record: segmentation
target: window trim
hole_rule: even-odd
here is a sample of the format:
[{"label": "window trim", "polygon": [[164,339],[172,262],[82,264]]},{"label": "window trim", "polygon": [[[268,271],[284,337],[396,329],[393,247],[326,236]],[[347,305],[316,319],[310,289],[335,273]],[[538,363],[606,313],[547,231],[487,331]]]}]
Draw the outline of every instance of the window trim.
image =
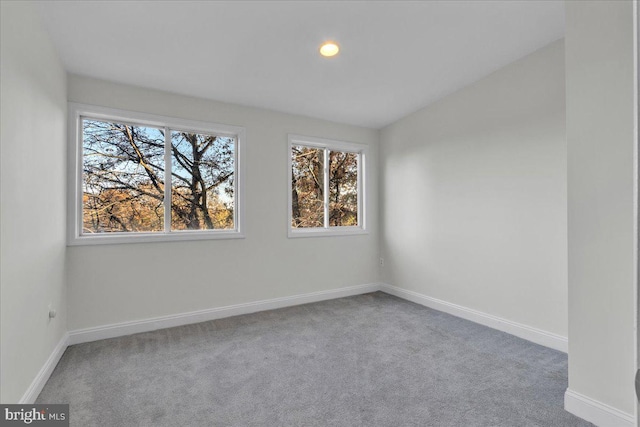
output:
[{"label": "window trim", "polygon": [[[231,239],[244,238],[245,211],[244,207],[245,183],[245,155],[246,131],[243,127],[150,114],[92,105],[68,102],[68,149],[67,242],[67,246],[180,241],[197,240]],[[192,230],[149,232],[116,232],[96,234],[82,234],[82,186],[83,144],[82,119],[87,118],[123,123],[159,127],[167,127],[173,130],[232,137],[236,139],[235,156],[235,171],[234,230]],[[172,161],[167,155],[170,150],[166,143],[170,135],[165,134],[165,166]],[[168,190],[165,184],[165,197]],[[168,216],[165,212],[165,224]]]},{"label": "window trim", "polygon": [[[287,234],[288,238],[315,237],[359,235],[368,234],[366,224],[366,204],[367,200],[366,193],[366,167],[368,152],[368,146],[363,144],[292,134],[288,134],[288,149],[287,153],[288,163],[287,176],[288,202],[287,209],[288,213]],[[292,164],[291,153],[293,145],[299,145],[323,149],[325,150],[324,172],[323,176],[325,188],[328,188],[329,175],[328,171],[327,150],[355,153],[359,154],[358,169],[358,226],[328,226],[329,218],[325,214],[325,227],[297,228],[292,227]]]}]

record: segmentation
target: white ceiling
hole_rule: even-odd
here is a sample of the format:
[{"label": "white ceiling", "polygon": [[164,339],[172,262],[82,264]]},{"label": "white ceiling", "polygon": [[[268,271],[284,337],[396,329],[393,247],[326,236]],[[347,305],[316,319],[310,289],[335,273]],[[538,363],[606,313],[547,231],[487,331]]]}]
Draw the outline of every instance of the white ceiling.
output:
[{"label": "white ceiling", "polygon": [[[117,1],[50,1],[38,3],[39,9],[68,72],[184,94],[375,128],[380,128],[564,36],[564,7],[562,1],[477,1],[390,1],[380,2],[316,1],[265,1],[251,2],[229,1]],[[326,39],[338,40],[342,50],[337,57],[328,60],[317,55],[319,44]]]}]

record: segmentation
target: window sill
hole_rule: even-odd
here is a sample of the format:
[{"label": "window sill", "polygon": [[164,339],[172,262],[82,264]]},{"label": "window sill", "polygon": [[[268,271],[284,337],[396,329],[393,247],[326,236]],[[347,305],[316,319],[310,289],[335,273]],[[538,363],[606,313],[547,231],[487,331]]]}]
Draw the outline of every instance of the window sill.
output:
[{"label": "window sill", "polygon": [[324,228],[308,228],[304,229],[300,228],[296,229],[289,228],[288,233],[288,238],[296,238],[319,237],[340,236],[363,235],[369,234],[368,230],[357,227],[333,227],[328,229]]},{"label": "window sill", "polygon": [[207,232],[197,231],[185,231],[169,233],[137,233],[133,235],[118,233],[90,234],[72,238],[69,239],[67,246],[84,246],[114,244],[130,244],[141,243],[164,242],[207,240],[242,239],[245,237],[244,234],[236,230],[230,230],[226,231]]}]

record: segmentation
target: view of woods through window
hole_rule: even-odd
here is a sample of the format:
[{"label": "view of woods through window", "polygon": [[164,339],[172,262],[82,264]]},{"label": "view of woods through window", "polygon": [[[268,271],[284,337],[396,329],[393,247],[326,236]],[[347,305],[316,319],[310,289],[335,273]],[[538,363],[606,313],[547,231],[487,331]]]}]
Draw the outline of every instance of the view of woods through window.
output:
[{"label": "view of woods through window", "polygon": [[[156,127],[110,122],[84,118],[82,122],[83,176],[82,215],[83,233],[122,232],[160,232],[165,231],[165,210],[170,209],[170,231],[191,230],[234,229],[234,189],[236,140],[232,137],[186,132]],[[170,171],[165,171],[165,132],[170,132],[171,150]],[[168,175],[170,184],[171,204],[165,202],[165,184]]]},{"label": "view of woods through window", "polygon": [[[320,228],[325,227],[325,216],[327,221],[327,226],[358,226],[358,164],[359,154],[298,145],[294,145],[291,149],[292,172],[292,228]],[[325,158],[328,160],[328,166],[325,170]]]}]

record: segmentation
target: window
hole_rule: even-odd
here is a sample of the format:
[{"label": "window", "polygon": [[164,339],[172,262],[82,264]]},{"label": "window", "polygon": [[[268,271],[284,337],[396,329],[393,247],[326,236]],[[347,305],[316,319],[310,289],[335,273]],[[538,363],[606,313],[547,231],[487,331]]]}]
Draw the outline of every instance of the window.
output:
[{"label": "window", "polygon": [[241,153],[244,141],[244,128],[163,117],[70,103],[71,154],[70,161],[70,213],[69,244],[89,244],[227,238],[242,237],[242,185]]},{"label": "window", "polygon": [[289,237],[302,237],[332,235],[360,234],[365,232],[365,207],[364,178],[366,149],[364,145],[293,135],[289,135]]}]

